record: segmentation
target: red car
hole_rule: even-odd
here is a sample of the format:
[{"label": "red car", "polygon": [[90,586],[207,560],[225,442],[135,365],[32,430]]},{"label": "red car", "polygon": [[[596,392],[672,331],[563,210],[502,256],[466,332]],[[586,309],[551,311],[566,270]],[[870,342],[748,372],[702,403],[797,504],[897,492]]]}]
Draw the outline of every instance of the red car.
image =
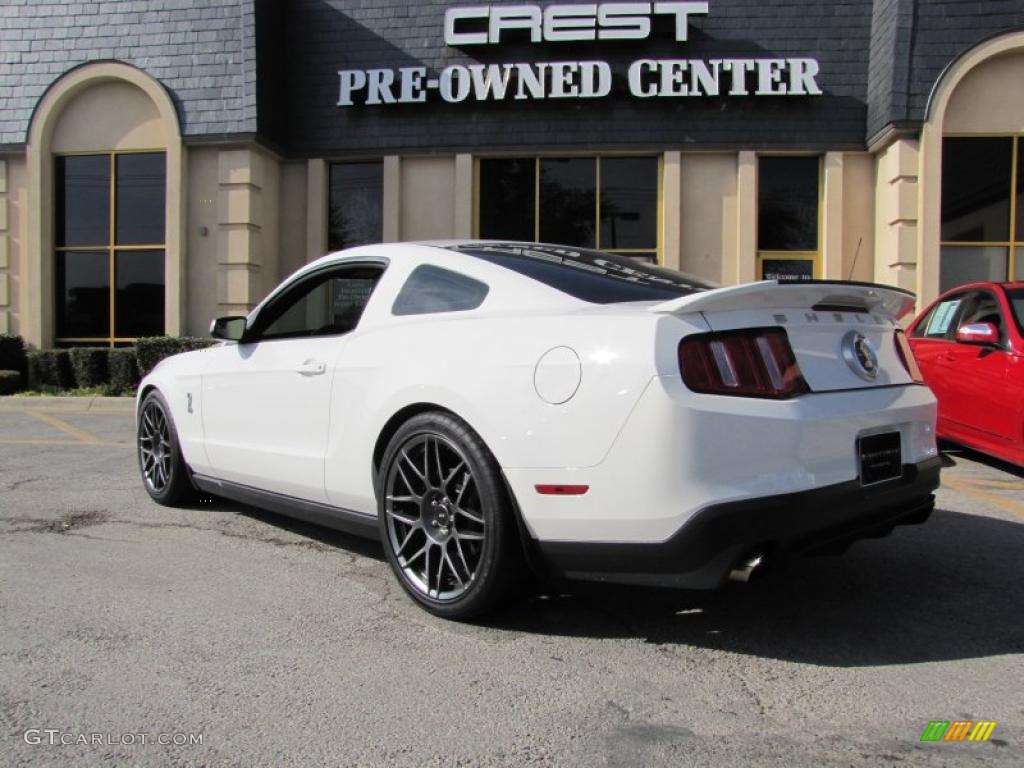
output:
[{"label": "red car", "polygon": [[910,344],[925,380],[939,401],[937,437],[967,446],[1019,466],[1024,466],[1024,282],[993,283],[987,282],[960,286],[945,293],[916,318],[907,329]]}]

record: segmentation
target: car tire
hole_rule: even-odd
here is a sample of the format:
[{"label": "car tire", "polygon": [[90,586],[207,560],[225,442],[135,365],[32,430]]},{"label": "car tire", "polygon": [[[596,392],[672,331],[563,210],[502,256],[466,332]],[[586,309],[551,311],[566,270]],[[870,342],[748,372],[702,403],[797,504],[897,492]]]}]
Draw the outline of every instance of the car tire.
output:
[{"label": "car tire", "polygon": [[415,416],[403,424],[391,438],[382,459],[377,488],[380,534],[388,561],[403,588],[422,607],[434,615],[453,620],[466,620],[485,614],[510,594],[510,587],[521,570],[522,556],[508,491],[497,463],[479,436],[460,419],[448,413],[430,412]]},{"label": "car tire", "polygon": [[167,506],[177,506],[191,499],[195,493],[181,449],[171,411],[161,393],[154,388],[144,399],[140,407],[137,426],[137,452],[143,484],[150,497],[159,504]]}]

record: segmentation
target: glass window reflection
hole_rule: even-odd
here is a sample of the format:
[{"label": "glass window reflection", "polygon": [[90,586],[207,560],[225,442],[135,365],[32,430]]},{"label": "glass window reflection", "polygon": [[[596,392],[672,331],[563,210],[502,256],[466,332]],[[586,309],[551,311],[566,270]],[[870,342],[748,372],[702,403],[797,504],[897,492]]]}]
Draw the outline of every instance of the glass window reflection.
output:
[{"label": "glass window reflection", "polygon": [[85,338],[94,337],[108,337],[110,333],[109,314],[109,260],[107,251],[67,251],[58,253],[56,261],[57,337]]},{"label": "glass window reflection", "polygon": [[382,162],[354,162],[350,163],[335,163],[330,166],[329,199],[329,221],[328,244],[331,251],[363,244],[379,242],[383,239],[382,216],[383,195]]},{"label": "glass window reflection", "polygon": [[479,173],[480,203],[479,212],[479,233],[482,238],[489,239],[524,241],[534,241],[535,234],[536,161],[532,158],[495,158],[480,160]]},{"label": "glass window reflection", "polygon": [[819,170],[820,162],[818,157],[763,157],[759,159],[758,178],[758,249],[765,251],[818,251],[819,186]]},{"label": "glass window reflection", "polygon": [[1009,236],[1012,151],[1012,138],[968,137],[948,137],[943,140],[942,190],[942,240],[965,242],[1006,242]]},{"label": "glass window reflection", "polygon": [[164,252],[160,250],[133,251],[118,251],[115,262],[116,289],[115,304],[115,325],[117,337],[130,338],[163,334],[164,324]]},{"label": "glass window reflection", "polygon": [[540,161],[539,239],[544,242],[582,247],[596,247],[596,158],[545,158]]},{"label": "glass window reflection", "polygon": [[106,245],[109,241],[110,193],[110,155],[89,155],[85,156],[60,156],[55,159],[55,201],[56,205],[55,222],[56,226],[55,239],[57,247]]},{"label": "glass window reflection", "polygon": [[604,249],[653,249],[657,247],[657,213],[658,159],[653,157],[624,157],[620,158],[600,158],[600,247]]},{"label": "glass window reflection", "polygon": [[165,200],[166,166],[164,153],[130,153],[116,155],[116,245],[128,245],[159,244],[165,241]]}]

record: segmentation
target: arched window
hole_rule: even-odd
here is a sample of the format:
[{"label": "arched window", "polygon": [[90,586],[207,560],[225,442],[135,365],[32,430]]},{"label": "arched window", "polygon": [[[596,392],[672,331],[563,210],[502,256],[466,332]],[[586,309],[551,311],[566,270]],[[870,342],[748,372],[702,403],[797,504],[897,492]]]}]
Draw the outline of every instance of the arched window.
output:
[{"label": "arched window", "polygon": [[24,283],[24,337],[37,346],[129,343],[139,336],[181,332],[182,215],[183,153],[177,113],[165,89],[140,69],[116,62],[100,62],[76,67],[54,82],[40,101],[32,120],[27,149],[29,188],[37,190],[39,204],[29,207],[28,261]]}]

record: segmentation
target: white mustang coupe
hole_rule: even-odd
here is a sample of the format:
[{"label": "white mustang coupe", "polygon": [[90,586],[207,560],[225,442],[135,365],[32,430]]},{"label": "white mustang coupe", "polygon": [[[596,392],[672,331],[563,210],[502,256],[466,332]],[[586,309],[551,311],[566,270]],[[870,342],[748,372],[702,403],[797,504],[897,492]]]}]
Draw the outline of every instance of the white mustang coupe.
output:
[{"label": "white mustang coupe", "polygon": [[939,479],[934,398],[922,381],[896,320],[911,309],[914,297],[895,288],[842,282],[758,283],[715,289],[675,272],[597,251],[531,243],[456,241],[364,246],[326,256],[294,273],[246,317],[217,318],[211,332],[221,345],[168,358],[143,380],[138,393],[138,455],[145,488],[159,504],[178,504],[196,489],[359,535],[379,538],[401,585],[427,611],[454,619],[480,615],[507,592],[523,566],[557,577],[704,588],[747,578],[765,562],[794,552],[841,551],[854,539],[885,535],[896,525],[926,520]]}]

